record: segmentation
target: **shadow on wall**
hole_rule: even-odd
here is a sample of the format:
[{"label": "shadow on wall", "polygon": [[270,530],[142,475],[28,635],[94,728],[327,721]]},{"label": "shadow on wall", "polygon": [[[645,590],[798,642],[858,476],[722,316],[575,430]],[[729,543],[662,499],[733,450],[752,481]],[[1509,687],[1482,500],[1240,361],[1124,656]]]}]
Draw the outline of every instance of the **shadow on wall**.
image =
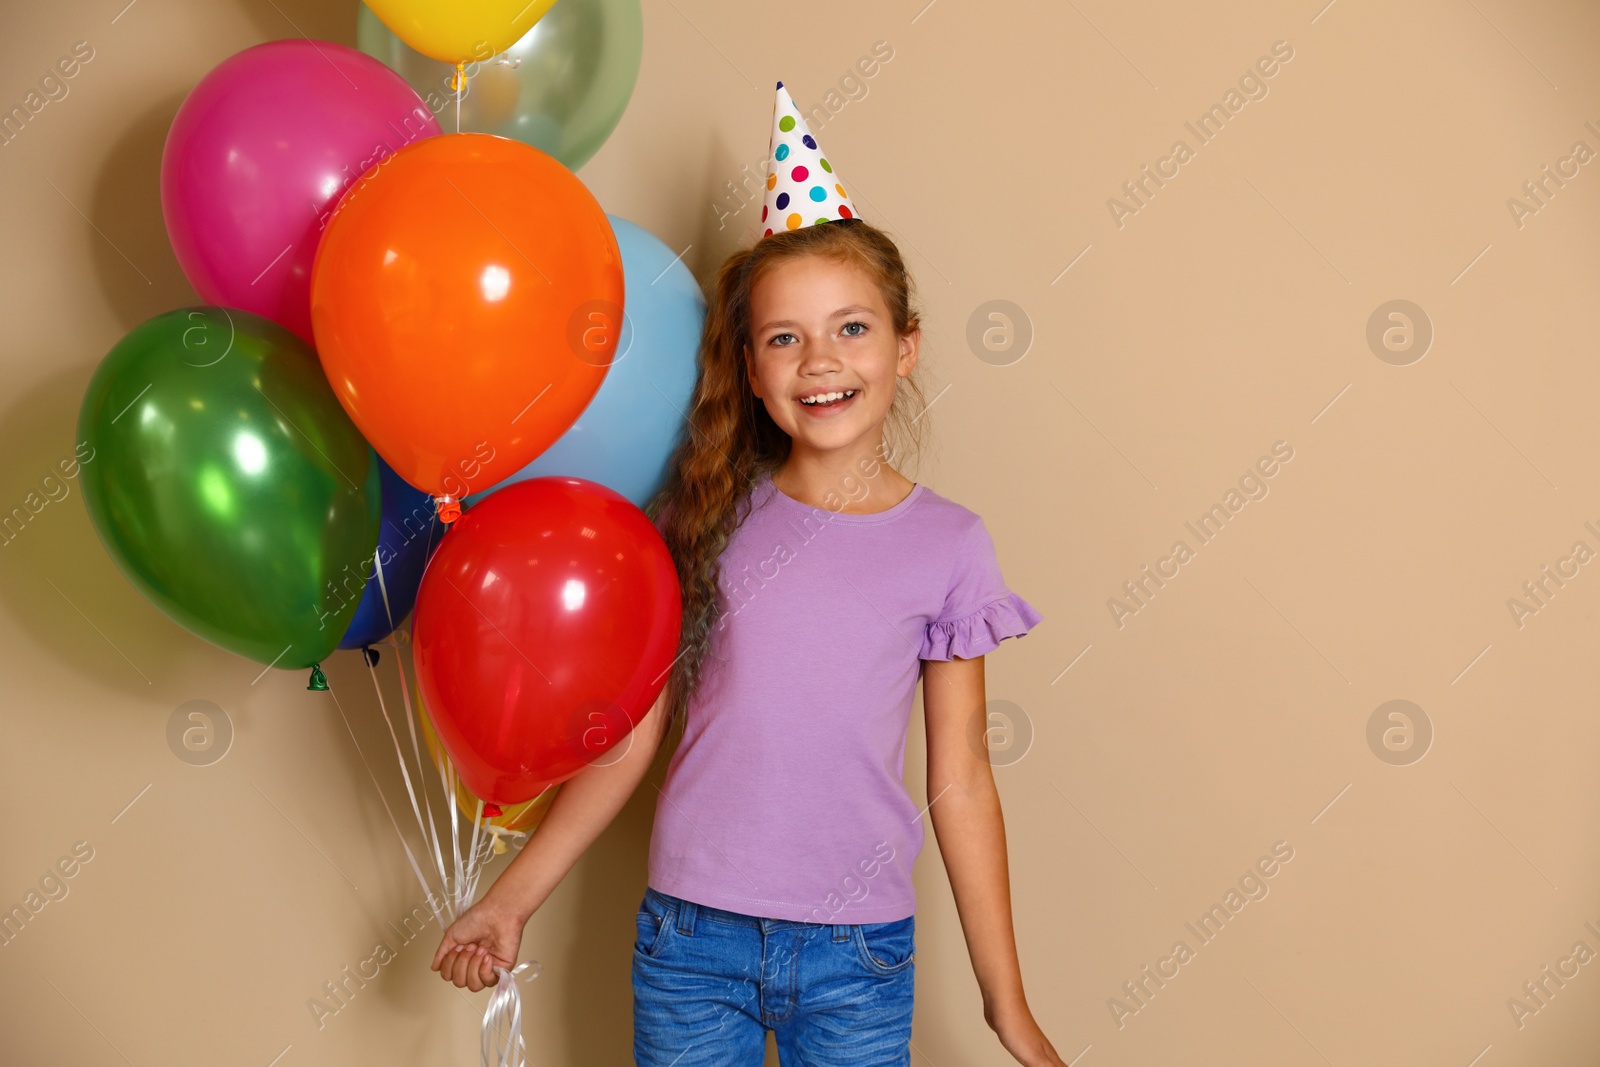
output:
[{"label": "shadow on wall", "polygon": [[[159,312],[201,302],[181,272],[167,238],[160,202],[160,160],[168,130],[191,85],[163,97],[133,120],[106,152],[88,215],[102,235],[87,230],[98,278],[107,301],[125,332]],[[262,41],[305,36],[355,47],[358,3],[329,4],[315,0],[252,0],[239,5],[260,33]],[[217,63],[228,57],[218,54]]]},{"label": "shadow on wall", "polygon": [[15,399],[0,418],[0,451],[8,457],[0,487],[0,606],[17,620],[19,629],[71,672],[141,702],[179,693],[167,680],[181,676],[196,641],[168,619],[125,578],[105,550],[91,524],[82,497],[79,457],[91,454],[76,447],[75,432],[81,398],[97,362],[49,352],[36,358],[51,362],[77,362],[77,368],[50,376]]},{"label": "shadow on wall", "polygon": [[[169,127],[186,93],[175,93],[142,111],[109,147],[102,161],[87,212],[94,228],[79,221],[79,240],[87,241],[102,296],[124,333],[165,310],[202,303],[180,268],[167,237],[160,201],[160,161]],[[84,385],[106,352],[76,353],[73,361],[86,368]],[[70,418],[75,425],[77,409],[73,406]]]},{"label": "shadow on wall", "polygon": [[761,215],[764,199],[765,164],[766,150],[763,142],[758,159],[742,159],[731,149],[720,130],[714,129],[705,155],[706,167],[697,190],[689,194],[696,222],[694,245],[700,255],[685,256],[685,260],[709,297],[713,291],[717,270],[728,256],[739,248],[751,246],[764,231]]},{"label": "shadow on wall", "polygon": [[[0,562],[0,602],[63,666],[139,701],[167,699],[161,693],[193,658],[195,641],[153,605],[122,575],[94,533],[82,500],[78,466],[95,458],[74,436],[83,392],[116,337],[102,351],[37,353],[37,362],[74,368],[45,378],[14,401],[0,417],[0,446],[9,459],[0,482]],[[89,223],[79,221],[68,239],[86,241],[101,297],[124,332],[162,311],[199,302],[170,249],[160,208],[160,158],[168,128],[184,94],[175,92],[143,111],[104,152],[87,211]]]},{"label": "shadow on wall", "polygon": [[305,37],[342,43],[355,48],[359,0],[347,0],[341,3],[328,3],[323,0],[245,0],[238,5],[259,31],[263,40]]}]

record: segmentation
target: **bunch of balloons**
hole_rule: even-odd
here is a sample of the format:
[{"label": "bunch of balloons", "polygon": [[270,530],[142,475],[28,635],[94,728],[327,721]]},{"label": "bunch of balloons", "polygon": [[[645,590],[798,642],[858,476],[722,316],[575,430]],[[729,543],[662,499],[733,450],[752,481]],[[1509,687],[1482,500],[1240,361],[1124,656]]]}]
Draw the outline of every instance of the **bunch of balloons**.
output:
[{"label": "bunch of balloons", "polygon": [[638,0],[371,0],[361,14],[361,50],[307,38],[266,42],[225,59],[195,86],[173,119],[161,161],[161,204],[172,248],[202,303],[160,314],[130,331],[104,358],[81,404],[80,435],[103,458],[83,470],[90,520],[120,570],[165,613],[198,636],[273,668],[312,668],[311,688],[327,687],[318,665],[337,648],[365,649],[411,623],[421,722],[476,801],[541,813],[553,787],[623,740],[657,697],[678,647],[681,603],[671,555],[640,507],[659,489],[693,389],[705,302],[680,256],[640,227],[606,213],[575,173],[615,128],[637,77],[641,42]]}]

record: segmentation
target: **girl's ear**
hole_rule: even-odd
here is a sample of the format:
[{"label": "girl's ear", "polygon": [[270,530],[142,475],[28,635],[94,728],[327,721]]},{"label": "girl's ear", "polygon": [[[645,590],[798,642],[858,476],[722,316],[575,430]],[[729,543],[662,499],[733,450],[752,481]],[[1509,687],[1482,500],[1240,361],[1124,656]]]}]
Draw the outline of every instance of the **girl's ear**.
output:
[{"label": "girl's ear", "polygon": [[748,383],[753,393],[757,399],[763,399],[758,382],[755,375],[753,354],[750,346],[747,342],[743,347],[744,361]]},{"label": "girl's ear", "polygon": [[897,376],[906,377],[910,375],[917,364],[920,345],[920,325],[900,336],[899,347],[900,352],[897,367]]}]

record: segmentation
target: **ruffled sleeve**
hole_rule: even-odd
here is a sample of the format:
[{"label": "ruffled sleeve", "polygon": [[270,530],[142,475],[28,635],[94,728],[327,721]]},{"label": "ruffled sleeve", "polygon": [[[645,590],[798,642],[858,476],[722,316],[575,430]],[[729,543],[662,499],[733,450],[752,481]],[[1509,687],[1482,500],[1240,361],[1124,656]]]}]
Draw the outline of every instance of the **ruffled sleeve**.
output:
[{"label": "ruffled sleeve", "polygon": [[950,660],[957,657],[965,659],[975,658],[994,650],[1004,638],[1023,636],[1043,618],[1023,598],[1015,594],[1010,594],[965,617],[946,622],[936,622],[927,627],[920,657],[924,660]]},{"label": "ruffled sleeve", "polygon": [[994,650],[1006,638],[1023,636],[1043,618],[1025,599],[1008,589],[1000,569],[993,540],[980,518],[968,532],[955,561],[946,598],[941,615],[926,627],[919,659],[944,661],[976,658]]}]

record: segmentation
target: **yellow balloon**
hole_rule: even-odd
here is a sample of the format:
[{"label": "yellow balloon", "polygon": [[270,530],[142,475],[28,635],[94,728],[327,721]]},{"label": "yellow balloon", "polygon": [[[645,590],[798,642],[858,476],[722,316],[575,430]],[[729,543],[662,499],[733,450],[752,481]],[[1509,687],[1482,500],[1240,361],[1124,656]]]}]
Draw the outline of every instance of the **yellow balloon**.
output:
[{"label": "yellow balloon", "polygon": [[549,9],[556,0],[423,0],[367,0],[367,5],[396,35],[417,52],[451,64],[487,61],[517,43]]},{"label": "yellow balloon", "polygon": [[[502,805],[500,814],[483,820],[487,824],[510,832],[530,833],[539,826],[560,785],[552,785],[539,795],[527,801],[511,805]],[[413,688],[418,716],[427,750],[434,761],[449,758],[444,753],[431,721],[422,702],[420,692]],[[456,802],[469,821],[475,816],[479,799],[464,786],[458,777],[456,781]],[[505,852],[505,847],[498,835],[493,843],[496,854]]]}]

